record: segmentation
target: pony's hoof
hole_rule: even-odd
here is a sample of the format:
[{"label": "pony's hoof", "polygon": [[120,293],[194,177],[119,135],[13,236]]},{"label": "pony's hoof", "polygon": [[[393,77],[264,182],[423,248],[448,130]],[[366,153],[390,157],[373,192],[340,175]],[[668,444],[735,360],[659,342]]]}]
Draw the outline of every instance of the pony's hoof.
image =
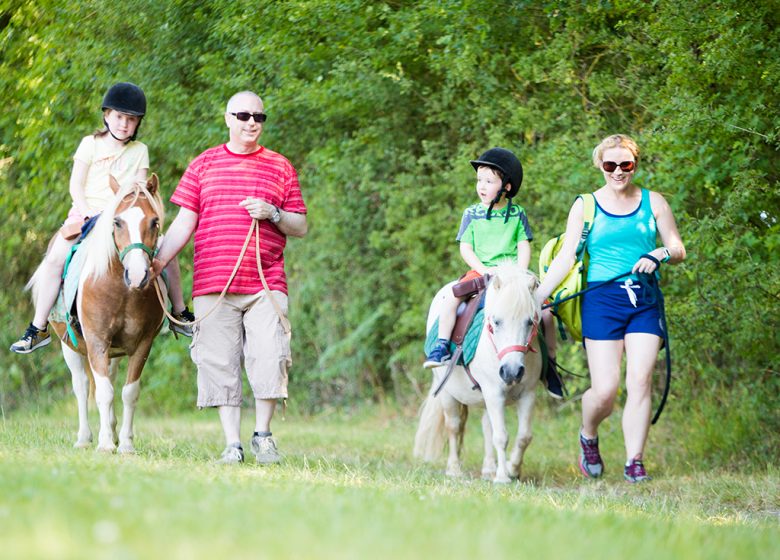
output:
[{"label": "pony's hoof", "polygon": [[494,468],[493,470],[487,469],[483,469],[481,473],[481,478],[484,480],[493,480],[495,476],[496,472]]},{"label": "pony's hoof", "polygon": [[493,483],[498,485],[499,484],[509,484],[513,481],[510,477],[506,476],[497,476],[493,479]]},{"label": "pony's hoof", "polygon": [[455,469],[453,468],[449,468],[445,471],[445,475],[451,478],[463,478],[464,474],[460,468]]},{"label": "pony's hoof", "polygon": [[136,450],[132,444],[126,444],[124,445],[120,445],[117,450],[119,454],[135,454]]},{"label": "pony's hoof", "polygon": [[114,445],[112,441],[111,443],[98,445],[97,450],[98,452],[107,453],[111,454],[116,452],[116,445]]},{"label": "pony's hoof", "polygon": [[80,438],[75,442],[73,447],[79,449],[86,449],[92,446],[92,437],[84,439]]}]

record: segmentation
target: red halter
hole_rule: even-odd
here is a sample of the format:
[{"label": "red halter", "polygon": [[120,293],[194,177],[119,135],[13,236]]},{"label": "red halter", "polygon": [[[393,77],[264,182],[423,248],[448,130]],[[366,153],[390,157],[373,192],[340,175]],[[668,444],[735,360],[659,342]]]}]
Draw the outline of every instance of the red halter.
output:
[{"label": "red halter", "polygon": [[488,321],[487,331],[488,330],[490,340],[497,354],[499,361],[506,355],[513,352],[520,352],[525,354],[529,351],[534,352],[538,352],[530,346],[531,345],[538,332],[538,319],[535,317],[532,330],[525,345],[511,345],[506,347],[499,351],[493,339],[493,325]]}]

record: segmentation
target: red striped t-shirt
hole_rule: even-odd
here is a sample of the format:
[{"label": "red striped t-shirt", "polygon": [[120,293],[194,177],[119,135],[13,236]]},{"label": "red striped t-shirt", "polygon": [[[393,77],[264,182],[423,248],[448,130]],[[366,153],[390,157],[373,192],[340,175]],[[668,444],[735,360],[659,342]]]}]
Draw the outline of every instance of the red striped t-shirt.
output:
[{"label": "red striped t-shirt", "polygon": [[[199,214],[194,237],[194,257],[193,296],[221,292],[228,280],[237,260],[252,221],[247,211],[238,204],[248,197],[260,198],[288,212],[306,213],[296,171],[289,161],[281,155],[263,147],[251,154],[232,154],[224,144],[205,151],[191,162],[171,197],[171,202]],[[260,220],[260,252],[263,272],[270,289],[287,293],[283,254],[287,237],[269,220]],[[257,293],[263,289],[257,269],[253,238],[229,289],[229,293],[246,294]]]}]

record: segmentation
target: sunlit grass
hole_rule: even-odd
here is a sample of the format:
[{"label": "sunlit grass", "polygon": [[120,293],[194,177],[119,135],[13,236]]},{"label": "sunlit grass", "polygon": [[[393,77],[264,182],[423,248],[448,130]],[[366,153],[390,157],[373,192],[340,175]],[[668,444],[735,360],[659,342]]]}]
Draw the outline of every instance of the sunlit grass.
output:
[{"label": "sunlit grass", "polygon": [[[653,462],[654,482],[633,487],[622,480],[619,424],[607,424],[603,437],[607,470],[604,480],[594,483],[582,480],[573,462],[577,420],[568,410],[556,413],[542,405],[521,482],[497,487],[479,479],[481,440],[476,415],[470,419],[464,459],[468,476],[457,481],[443,477],[443,464],[420,464],[410,457],[415,421],[412,414],[374,407],[350,414],[333,412],[307,418],[289,410],[285,420],[277,419],[273,428],[286,459],[281,465],[222,467],[213,463],[222,448],[221,430],[213,410],[159,418],[142,411],[136,418],[137,455],[129,457],[72,449],[77,421],[73,404],[42,410],[12,413],[0,427],[0,558],[194,558],[237,556],[286,558],[527,557],[554,558],[768,558],[780,544],[778,521],[780,478],[774,469],[762,474],[700,472],[677,463]],[[247,417],[243,433],[248,434],[252,425]]]}]

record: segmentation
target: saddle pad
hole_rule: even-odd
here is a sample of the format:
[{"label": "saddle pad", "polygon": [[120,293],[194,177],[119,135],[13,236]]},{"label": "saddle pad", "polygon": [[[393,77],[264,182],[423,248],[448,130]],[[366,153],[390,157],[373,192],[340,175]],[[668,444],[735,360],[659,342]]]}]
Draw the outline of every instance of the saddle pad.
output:
[{"label": "saddle pad", "polygon": [[[482,330],[484,318],[484,309],[480,309],[475,315],[463,341],[463,354],[462,359],[465,364],[469,364],[473,360]],[[438,325],[439,321],[437,317],[428,334],[424,346],[425,355],[428,355],[434,347],[438,338]],[[455,344],[450,342],[450,351],[454,352],[455,348]]]},{"label": "saddle pad", "polygon": [[80,275],[82,269],[86,258],[87,253],[85,249],[85,244],[81,243],[72,248],[65,266],[64,277],[58,297],[52,310],[49,317],[51,321],[62,322],[66,322],[70,311],[74,305],[78,288]]}]

